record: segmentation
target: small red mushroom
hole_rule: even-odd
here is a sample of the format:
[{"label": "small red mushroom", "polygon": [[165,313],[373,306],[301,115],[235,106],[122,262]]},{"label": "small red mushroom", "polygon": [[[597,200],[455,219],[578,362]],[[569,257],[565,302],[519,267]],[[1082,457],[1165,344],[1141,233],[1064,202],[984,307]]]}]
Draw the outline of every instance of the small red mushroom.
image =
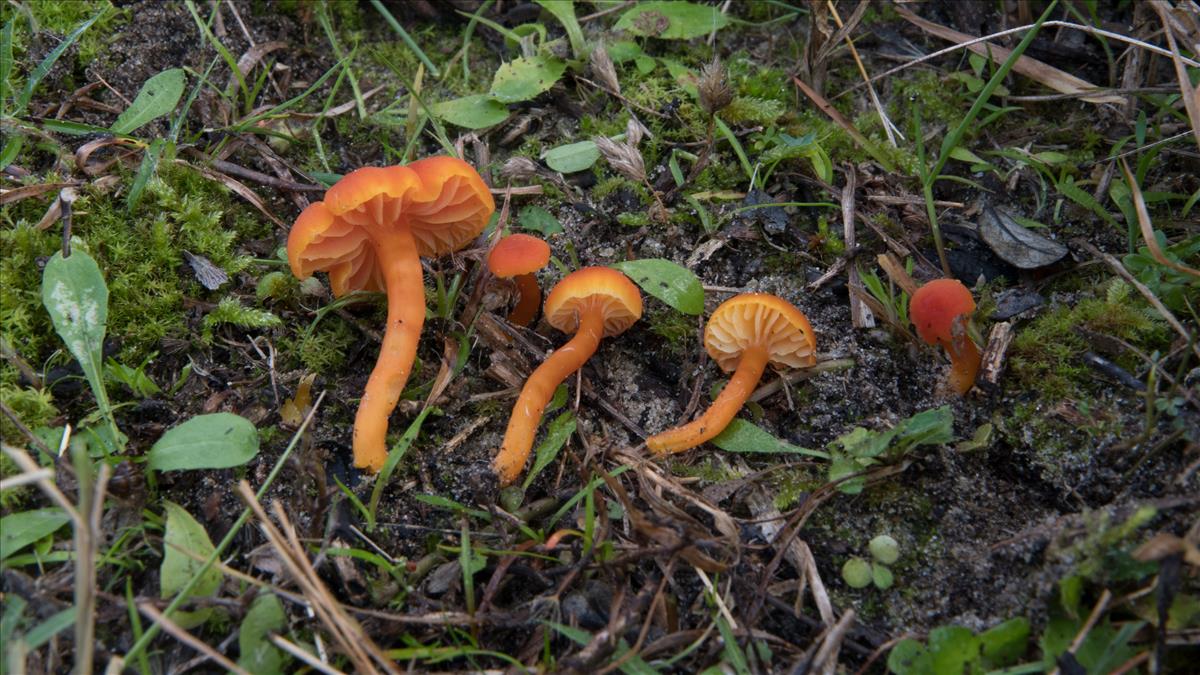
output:
[{"label": "small red mushroom", "polygon": [[981,360],[981,353],[967,332],[968,321],[976,306],[970,291],[957,279],[937,279],[925,284],[916,291],[910,299],[909,316],[921,339],[927,343],[941,345],[947,352],[951,361],[949,384],[958,394],[963,395],[972,388]]},{"label": "small red mushroom", "polygon": [[541,300],[541,291],[534,273],[548,265],[550,254],[550,247],[546,242],[536,237],[524,234],[513,234],[500,240],[492,249],[488,257],[488,269],[498,278],[514,280],[518,291],[518,301],[508,317],[508,321],[515,325],[528,326],[536,316]]}]

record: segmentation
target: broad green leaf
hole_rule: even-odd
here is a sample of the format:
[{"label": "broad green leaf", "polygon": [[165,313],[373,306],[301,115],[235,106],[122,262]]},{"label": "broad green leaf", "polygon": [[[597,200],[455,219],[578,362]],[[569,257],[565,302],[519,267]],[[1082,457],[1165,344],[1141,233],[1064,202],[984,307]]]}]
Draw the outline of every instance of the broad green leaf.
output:
[{"label": "broad green leaf", "polygon": [[674,0],[661,0],[649,2],[641,2],[623,14],[614,26],[614,30],[623,30],[639,36],[669,39],[690,39],[707,35],[713,31],[725,27],[729,21],[728,17],[719,10],[718,6],[697,4]]},{"label": "broad green leaf", "polygon": [[561,173],[572,173],[585,170],[591,167],[600,157],[599,149],[593,141],[587,140],[551,148],[542,154],[542,158],[550,168]]},{"label": "broad green leaf", "polygon": [[155,443],[147,454],[147,467],[158,471],[229,468],[246,464],[258,454],[259,442],[257,431],[250,421],[236,414],[222,412],[197,416],[169,430]]},{"label": "broad green leaf", "polygon": [[886,566],[878,563],[872,563],[870,567],[872,581],[877,588],[881,590],[885,590],[891,587],[894,582],[894,576],[890,569]]},{"label": "broad green leaf", "polygon": [[1013,664],[1025,653],[1030,633],[1030,622],[1023,617],[1016,617],[990,628],[979,635],[983,655],[986,661],[985,665],[989,668],[997,668]]},{"label": "broad green leaf", "polygon": [[545,209],[539,206],[530,205],[525,207],[519,212],[517,220],[519,226],[523,229],[539,232],[545,239],[564,230],[560,222]]},{"label": "broad green leaf", "polygon": [[239,665],[246,670],[257,675],[273,675],[281,672],[287,655],[275,647],[268,637],[268,633],[280,633],[287,627],[286,616],[282,605],[276,596],[268,593],[258,596],[252,603],[243,620],[239,629]]},{"label": "broad green leaf", "polygon": [[102,347],[106,331],[108,290],[97,263],[85,251],[75,250],[69,258],[63,258],[61,252],[55,253],[46,265],[43,274],[42,292],[43,302],[58,333],[74,358],[78,361],[101,408],[101,412],[107,414],[108,404],[102,381]]},{"label": "broad green leaf", "polygon": [[71,520],[68,515],[62,508],[52,507],[15,513],[0,518],[0,560],[5,559],[31,544],[53,533]]},{"label": "broad green leaf", "polygon": [[932,672],[933,665],[932,656],[927,648],[920,642],[912,638],[907,638],[897,643],[889,655],[887,664],[890,671],[896,675],[924,675]]},{"label": "broad green leaf", "polygon": [[611,266],[626,274],[646,292],[685,314],[698,315],[704,312],[704,291],[699,279],[688,269],[669,260],[650,258],[617,263]]},{"label": "broad green leaf", "polygon": [[722,432],[712,439],[713,444],[725,451],[739,453],[775,453],[800,454],[829,459],[829,453],[805,448],[791,444],[776,437],[760,427],[746,420],[734,419]]},{"label": "broad green leaf", "polygon": [[928,647],[933,659],[933,668],[931,672],[937,675],[957,675],[968,671],[967,665],[978,658],[980,646],[977,637],[966,627],[952,625],[937,627],[929,632]]},{"label": "broad green leaf", "polygon": [[509,112],[505,104],[494,97],[486,94],[478,94],[440,102],[431,106],[432,113],[447,123],[473,130],[487,128],[505,121],[509,116]]},{"label": "broad green leaf", "polygon": [[165,501],[166,525],[163,540],[163,561],[160,568],[160,596],[166,598],[172,597],[186,586],[193,575],[200,574],[200,579],[192,589],[192,596],[197,597],[209,596],[218,590],[222,577],[220,570],[213,566],[202,572],[203,563],[215,550],[206,530],[181,505]]},{"label": "broad green leaf", "polygon": [[550,89],[564,73],[566,68],[565,62],[555,57],[544,55],[537,55],[529,57],[524,57],[502,64],[496,71],[491,88],[490,94],[500,101],[507,103],[519,102],[529,100]]},{"label": "broad green leaf", "polygon": [[916,414],[898,424],[894,429],[896,433],[896,449],[898,453],[903,453],[914,447],[921,445],[935,445],[949,443],[953,438],[953,415],[949,405],[924,411]]},{"label": "broad green leaf", "polygon": [[143,85],[134,100],[126,110],[120,114],[111,128],[112,133],[120,135],[128,135],[156,118],[169,114],[173,110],[183,95],[186,83],[186,75],[181,68],[174,68],[162,72],[148,79]]},{"label": "broad green leaf", "polygon": [[534,463],[523,484],[523,489],[527,489],[539,473],[547,466],[552,463],[570,436],[576,430],[576,422],[573,413],[569,410],[562,413],[549,424],[545,437],[536,449]]},{"label": "broad green leaf", "polygon": [[612,61],[618,64],[631,60],[648,57],[637,42],[630,40],[622,40],[606,44],[605,47]]}]

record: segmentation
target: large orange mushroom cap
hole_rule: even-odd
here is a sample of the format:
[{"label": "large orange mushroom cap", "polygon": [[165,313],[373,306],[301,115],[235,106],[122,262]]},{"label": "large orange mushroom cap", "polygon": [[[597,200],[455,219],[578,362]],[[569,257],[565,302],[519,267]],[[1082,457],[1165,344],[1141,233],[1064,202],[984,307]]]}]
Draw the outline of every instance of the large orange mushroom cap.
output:
[{"label": "large orange mushroom cap", "polygon": [[636,285],[620,271],[606,267],[587,267],[579,270],[562,279],[552,290],[545,302],[544,315],[550,325],[566,333],[573,333],[577,330],[582,312],[587,307],[594,306],[600,309],[604,318],[604,337],[610,337],[622,333],[641,317],[643,310],[642,298]]},{"label": "large orange mushroom cap", "polygon": [[490,191],[472,166],[453,157],[433,157],[402,166],[361,168],[345,176],[327,191],[324,200],[307,206],[289,233],[287,248],[291,270],[302,280],[316,271],[328,271],[333,294],[340,296],[355,290],[388,291],[388,317],[378,359],[365,388],[355,420],[353,447],[356,466],[378,472],[387,458],[386,437],[388,418],[394,409],[409,377],[425,316],[423,276],[419,257],[440,255],[455,251],[474,239],[484,229],[495,207]]},{"label": "large orange mushroom cap", "polygon": [[655,435],[646,440],[647,448],[659,455],[681,452],[705,443],[724,431],[750,396],[768,365],[780,368],[804,367],[815,365],[815,337],[807,317],[797,308],[781,298],[769,294],[749,293],[733,297],[718,307],[708,321],[705,331],[705,347],[710,355],[724,371],[733,373],[713,404],[699,417],[691,422]]},{"label": "large orange mushroom cap", "polygon": [[705,347],[711,357],[725,372],[734,372],[743,354],[749,347],[759,345],[766,347],[769,363],[773,366],[795,368],[815,365],[815,337],[807,317],[794,306],[773,294],[748,293],[736,296],[721,304],[708,321],[705,331]]},{"label": "large orange mushroom cap", "polygon": [[302,280],[316,271],[328,271],[334,294],[338,296],[357,290],[384,291],[383,275],[371,242],[391,229],[408,225],[421,256],[438,256],[458,250],[481,233],[495,209],[494,199],[479,174],[467,163],[453,157],[431,157],[402,166],[361,168],[346,175],[326,192],[324,201],[311,204],[299,217],[289,233],[287,251],[293,274]]},{"label": "large orange mushroom cap", "polygon": [[978,348],[967,333],[967,322],[977,306],[970,291],[957,279],[937,279],[924,284],[911,296],[909,307],[909,316],[922,340],[930,344],[938,344],[947,350],[951,360],[950,385],[960,394],[964,394],[972,388],[981,359]]}]

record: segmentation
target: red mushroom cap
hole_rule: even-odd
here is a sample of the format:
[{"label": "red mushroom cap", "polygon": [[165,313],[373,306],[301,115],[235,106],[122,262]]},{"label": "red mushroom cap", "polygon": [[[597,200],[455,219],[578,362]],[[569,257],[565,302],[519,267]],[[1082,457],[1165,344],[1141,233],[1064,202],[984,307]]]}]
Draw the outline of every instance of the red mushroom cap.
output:
[{"label": "red mushroom cap", "polygon": [[[927,343],[947,345],[965,335],[965,318],[975,310],[976,305],[971,293],[961,282],[955,279],[938,279],[929,282],[919,288],[910,299],[909,308],[909,315],[921,339]],[[954,327],[957,319],[960,327]]]},{"label": "red mushroom cap", "polygon": [[509,278],[538,271],[549,263],[551,249],[544,240],[525,234],[513,234],[502,239],[493,247],[488,257],[488,267],[496,277]]}]

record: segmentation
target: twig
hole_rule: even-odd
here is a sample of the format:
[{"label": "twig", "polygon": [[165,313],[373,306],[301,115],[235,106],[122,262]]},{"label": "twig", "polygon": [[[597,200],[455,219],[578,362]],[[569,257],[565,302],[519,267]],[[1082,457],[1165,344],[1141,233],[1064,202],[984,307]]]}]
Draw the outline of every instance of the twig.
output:
[{"label": "twig", "polygon": [[157,609],[149,602],[138,604],[137,608],[140,612],[152,620],[171,636],[205,655],[223,668],[239,675],[251,675],[251,674],[204,642],[195,637]]},{"label": "twig", "polygon": [[[1088,618],[1075,637],[1066,653],[1074,656],[1075,653],[1083,643],[1102,615],[1112,597],[1111,591],[1105,589]],[[1059,675],[1060,670],[1057,666],[1051,673],[1051,675]]]},{"label": "twig", "polygon": [[[857,247],[855,224],[855,195],[857,179],[856,170],[852,164],[848,164],[844,171],[846,183],[841,192],[841,209],[843,221],[844,241],[847,251],[854,251]],[[871,328],[875,326],[875,321],[870,309],[853,293],[848,293],[852,325],[856,328]],[[847,265],[848,285],[851,288],[863,289],[857,266]]]},{"label": "twig", "polygon": [[758,402],[776,393],[784,386],[784,382],[790,384],[811,378],[823,373],[847,370],[854,367],[856,363],[855,359],[846,358],[821,361],[809,368],[791,370],[781,375],[773,381],[761,386],[752,393],[749,400],[753,402]]},{"label": "twig", "polygon": [[1011,322],[1003,321],[994,325],[989,333],[987,344],[981,359],[980,373],[977,379],[977,383],[986,390],[995,391],[998,387],[999,379],[1004,368],[1007,349],[1014,337]]},{"label": "twig", "polygon": [[327,675],[345,675],[342,671],[338,670],[316,658],[310,653],[279,635],[269,634],[268,639],[279,648],[304,662],[313,668]]},{"label": "twig", "polygon": [[838,655],[846,634],[854,624],[856,614],[853,609],[847,609],[842,616],[827,633],[813,660],[813,664],[820,668],[821,675],[835,675]]}]

